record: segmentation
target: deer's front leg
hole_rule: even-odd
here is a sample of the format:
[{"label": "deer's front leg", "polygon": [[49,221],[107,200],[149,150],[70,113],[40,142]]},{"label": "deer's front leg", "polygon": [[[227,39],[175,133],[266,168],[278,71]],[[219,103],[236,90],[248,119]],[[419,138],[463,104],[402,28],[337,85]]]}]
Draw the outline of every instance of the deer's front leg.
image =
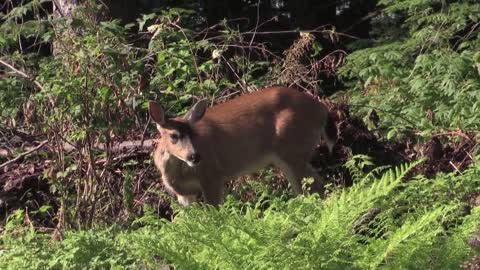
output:
[{"label": "deer's front leg", "polygon": [[215,206],[216,206],[222,203],[224,198],[224,190],[223,181],[219,182],[210,183],[202,187],[202,192],[203,198],[205,203]]},{"label": "deer's front leg", "polygon": [[177,194],[177,199],[180,204],[186,207],[192,204],[193,203],[198,202],[198,196],[196,194],[190,195],[185,195],[185,196]]}]

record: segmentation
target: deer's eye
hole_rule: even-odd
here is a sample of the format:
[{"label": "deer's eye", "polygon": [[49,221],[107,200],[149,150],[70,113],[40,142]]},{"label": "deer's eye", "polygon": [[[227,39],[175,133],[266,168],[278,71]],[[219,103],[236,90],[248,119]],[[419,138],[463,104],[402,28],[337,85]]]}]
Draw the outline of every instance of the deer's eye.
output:
[{"label": "deer's eye", "polygon": [[173,133],[171,134],[170,135],[170,136],[172,143],[176,143],[180,137],[179,134]]}]

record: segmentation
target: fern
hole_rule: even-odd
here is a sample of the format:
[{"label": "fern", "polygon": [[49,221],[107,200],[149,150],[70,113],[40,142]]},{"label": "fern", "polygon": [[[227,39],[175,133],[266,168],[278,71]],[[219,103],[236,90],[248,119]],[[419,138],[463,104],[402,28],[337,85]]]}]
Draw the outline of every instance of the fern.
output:
[{"label": "fern", "polygon": [[[441,218],[454,210],[458,206],[442,206],[426,212],[417,219],[405,222],[403,225],[388,236],[388,241],[381,239],[377,239],[370,241],[369,245],[373,249],[367,249],[362,260],[366,267],[372,269],[376,269],[382,266],[388,269],[397,269],[401,268],[412,269],[421,261],[425,262],[428,261],[429,250],[424,247],[433,247],[435,237],[444,230],[441,225]],[[415,261],[410,259],[416,257]],[[422,245],[417,244],[421,241]]]},{"label": "fern", "polygon": [[1,236],[0,269],[72,268],[157,269],[169,264],[176,269],[459,269],[462,262],[480,253],[468,245],[469,238],[480,229],[480,211],[476,207],[469,216],[463,212],[465,195],[480,193],[480,167],[475,163],[461,175],[442,174],[432,181],[418,177],[404,184],[402,180],[418,162],[389,169],[379,178],[367,173],[350,188],[337,191],[324,201],[315,196],[297,197],[287,201],[279,197],[252,204],[244,205],[229,196],[225,204],[218,208],[196,205],[185,209],[178,208],[173,222],[157,219],[150,215],[137,221],[134,225],[137,229],[123,230],[112,228],[67,233],[64,240],[55,244],[48,244],[49,238],[30,229],[14,237],[11,230]]}]

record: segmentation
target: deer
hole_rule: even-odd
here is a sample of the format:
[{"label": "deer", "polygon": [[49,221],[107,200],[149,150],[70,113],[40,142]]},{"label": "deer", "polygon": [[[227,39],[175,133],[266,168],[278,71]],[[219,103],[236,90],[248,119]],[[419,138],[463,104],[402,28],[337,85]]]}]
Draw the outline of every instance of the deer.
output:
[{"label": "deer", "polygon": [[153,153],[154,163],[160,173],[166,190],[177,198],[181,205],[188,206],[203,199],[204,203],[216,206],[222,203],[224,198],[224,184],[228,181],[244,175],[254,173],[270,165],[274,166],[282,171],[295,194],[303,194],[302,181],[306,176],[314,179],[311,189],[323,198],[325,192],[323,180],[310,163],[316,147],[323,138],[331,154],[337,139],[337,128],[326,106],[313,98],[313,96],[294,89],[282,87],[272,87],[242,95],[209,108],[206,99],[198,101],[184,116],[167,117],[164,109],[154,101],[149,102],[149,113],[159,132],[159,137]]}]

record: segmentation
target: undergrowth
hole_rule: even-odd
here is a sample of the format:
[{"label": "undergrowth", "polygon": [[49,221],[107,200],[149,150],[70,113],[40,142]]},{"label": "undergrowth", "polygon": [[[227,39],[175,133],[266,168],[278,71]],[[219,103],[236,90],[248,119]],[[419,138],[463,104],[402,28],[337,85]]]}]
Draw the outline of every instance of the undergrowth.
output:
[{"label": "undergrowth", "polygon": [[62,241],[52,241],[49,235],[21,225],[23,215],[12,216],[0,239],[0,269],[94,269],[104,268],[115,269],[157,269],[167,264],[172,265],[176,269],[460,269],[461,264],[480,252],[469,245],[470,239],[479,233],[480,211],[478,207],[468,208],[468,196],[480,193],[480,167],[476,163],[461,174],[441,174],[431,180],[418,176],[407,182],[403,181],[405,177],[418,162],[390,169],[382,168],[363,175],[362,170],[356,170],[356,181],[352,187],[334,192],[328,199],[322,200],[315,196],[301,196],[286,201],[278,196],[245,205],[229,196],[223,206],[218,208],[196,205],[185,209],[177,208],[173,222],[147,215],[137,220],[128,228],[111,227],[82,231],[70,231],[65,234]]}]

